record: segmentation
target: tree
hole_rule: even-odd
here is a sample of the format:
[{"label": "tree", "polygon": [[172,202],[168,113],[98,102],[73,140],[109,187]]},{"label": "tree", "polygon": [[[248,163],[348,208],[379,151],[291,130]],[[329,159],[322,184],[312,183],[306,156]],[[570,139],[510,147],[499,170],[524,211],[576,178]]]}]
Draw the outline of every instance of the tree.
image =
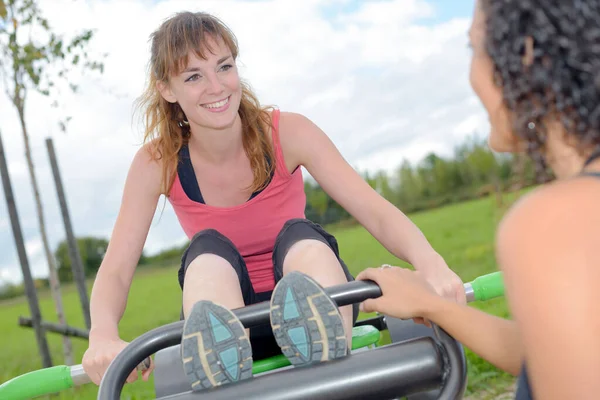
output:
[{"label": "tree", "polygon": [[[103,72],[103,63],[91,60],[85,48],[93,36],[93,32],[88,30],[76,35],[69,41],[54,33],[49,23],[42,15],[35,0],[0,0],[0,52],[2,59],[0,66],[0,74],[6,93],[17,112],[22,132],[26,157],[36,208],[40,233],[49,269],[50,286],[59,322],[66,324],[62,303],[59,280],[47,237],[43,209],[32,157],[26,119],[26,101],[30,92],[35,91],[50,98],[57,98],[60,88],[59,83],[63,83],[74,92],[78,89],[69,73],[73,67],[81,67],[83,71],[88,70]],[[72,364],[71,344],[68,337],[63,337],[65,360],[66,364]],[[70,117],[65,116],[57,122],[64,132]],[[58,100],[51,101],[53,107],[58,107]]]},{"label": "tree", "polygon": [[[108,247],[108,240],[103,238],[89,237],[76,238],[77,243],[83,264],[86,276],[95,275],[99,268]],[[64,240],[59,243],[55,252],[55,256],[57,264],[59,277],[62,282],[68,282],[73,280],[73,276],[71,264],[71,259],[69,253],[68,242]]]}]

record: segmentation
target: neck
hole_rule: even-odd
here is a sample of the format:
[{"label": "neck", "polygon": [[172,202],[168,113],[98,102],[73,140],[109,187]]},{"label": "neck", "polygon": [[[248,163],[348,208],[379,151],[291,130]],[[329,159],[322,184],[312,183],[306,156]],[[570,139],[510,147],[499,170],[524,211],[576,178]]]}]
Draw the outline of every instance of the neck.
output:
[{"label": "neck", "polygon": [[577,175],[577,174],[581,173],[585,160],[586,159],[580,156],[566,156],[562,156],[548,157],[548,162],[549,166],[552,170],[558,179],[567,179]]},{"label": "neck", "polygon": [[190,151],[199,156],[206,161],[217,164],[237,157],[243,149],[242,134],[242,124],[239,116],[237,116],[231,125],[222,129],[213,129],[201,127],[192,127],[191,132],[191,136],[188,144]]},{"label": "neck", "polygon": [[589,171],[598,171],[600,164],[600,158],[595,158],[591,161],[590,157],[595,153],[591,150],[579,152],[574,148],[563,143],[559,145],[550,146],[546,155],[550,169],[551,168],[558,179],[567,179],[575,176],[579,174],[584,170]]}]

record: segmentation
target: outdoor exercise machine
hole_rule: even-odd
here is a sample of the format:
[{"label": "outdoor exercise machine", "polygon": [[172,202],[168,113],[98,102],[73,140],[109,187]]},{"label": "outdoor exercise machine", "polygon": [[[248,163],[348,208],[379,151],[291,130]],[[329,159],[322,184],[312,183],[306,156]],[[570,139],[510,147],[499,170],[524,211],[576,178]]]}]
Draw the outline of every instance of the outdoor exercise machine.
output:
[{"label": "outdoor exercise machine", "polygon": [[[183,328],[183,320],[156,328],[138,337],[119,353],[107,369],[98,391],[98,400],[118,400],[126,380],[132,370],[145,362],[149,356],[155,355],[154,387],[156,398],[161,400],[224,399],[296,400],[301,399],[392,399],[406,397],[412,400],[439,399],[461,399],[465,391],[467,366],[462,345],[433,323],[431,328],[406,320],[401,320],[382,315],[358,322],[353,330],[352,353],[347,357],[300,368],[291,367],[285,356],[281,355],[253,362],[253,378],[207,390],[193,392],[184,372],[179,350]],[[0,398],[8,400],[24,400],[82,385],[91,382],[81,365],[45,368],[16,377],[0,386]],[[371,281],[355,281],[327,288],[327,293],[341,307],[381,296],[379,285]],[[478,278],[464,285],[468,302],[487,300],[505,295],[501,272],[496,272]],[[269,323],[269,302],[264,302],[233,310],[246,328]],[[392,343],[378,347],[381,333],[387,330]]]}]

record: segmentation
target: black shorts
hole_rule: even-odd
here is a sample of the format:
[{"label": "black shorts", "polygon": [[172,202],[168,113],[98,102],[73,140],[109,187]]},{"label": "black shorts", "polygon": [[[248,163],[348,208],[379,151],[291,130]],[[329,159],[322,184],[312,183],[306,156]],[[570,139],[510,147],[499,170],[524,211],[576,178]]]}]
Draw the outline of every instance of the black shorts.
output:
[{"label": "black shorts", "polygon": [[[182,258],[181,266],[178,272],[179,285],[183,289],[184,277],[188,266],[199,255],[206,253],[219,255],[230,263],[237,273],[245,305],[249,305],[270,300],[272,291],[256,293],[251,283],[244,259],[231,241],[219,232],[213,229],[208,229],[197,233],[192,239]],[[283,261],[288,251],[296,242],[306,239],[313,239],[321,241],[331,248],[341,265],[348,281],[353,281],[354,277],[350,273],[346,265],[339,255],[337,240],[319,225],[306,219],[293,219],[286,222],[276,238],[272,257],[275,285],[283,276]],[[250,339],[253,351],[253,358],[258,360],[282,353],[272,334],[270,324],[250,328]],[[353,304],[353,323],[355,323],[359,313],[358,304]],[[179,318],[183,319],[183,312]]]}]

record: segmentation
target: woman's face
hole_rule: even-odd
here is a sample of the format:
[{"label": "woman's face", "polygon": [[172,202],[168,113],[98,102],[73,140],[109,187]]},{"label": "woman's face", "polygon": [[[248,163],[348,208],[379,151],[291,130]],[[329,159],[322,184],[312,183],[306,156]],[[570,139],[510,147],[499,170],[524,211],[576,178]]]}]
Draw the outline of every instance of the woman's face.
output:
[{"label": "woman's face", "polygon": [[470,68],[470,84],[480,100],[487,113],[491,128],[488,139],[489,147],[496,152],[518,152],[518,141],[512,130],[508,117],[509,113],[504,104],[501,88],[494,84],[494,69],[492,60],[487,53],[485,47],[486,22],[484,13],[479,0],[476,0],[472,23],[469,32],[469,38],[472,49],[472,58]]},{"label": "woman's face", "polygon": [[160,85],[161,93],[166,100],[173,103],[177,102],[185,113],[190,125],[211,129],[222,129],[232,125],[237,116],[242,96],[242,88],[235,61],[230,50],[222,40],[209,39],[208,48],[214,51],[207,51],[207,60],[199,59],[194,53],[190,52],[186,68],[179,75],[172,77],[168,85]]}]

